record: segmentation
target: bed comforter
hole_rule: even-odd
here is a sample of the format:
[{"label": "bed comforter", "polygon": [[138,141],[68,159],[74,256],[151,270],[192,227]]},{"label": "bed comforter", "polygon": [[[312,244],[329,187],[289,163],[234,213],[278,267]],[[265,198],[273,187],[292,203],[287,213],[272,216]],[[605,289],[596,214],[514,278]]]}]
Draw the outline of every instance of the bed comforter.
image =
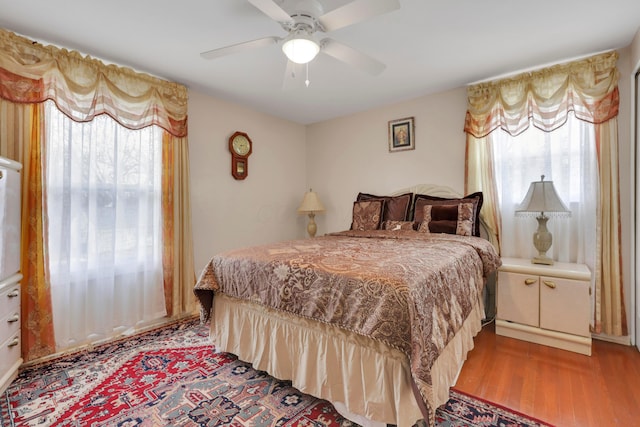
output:
[{"label": "bed comforter", "polygon": [[486,277],[500,266],[500,259],[492,245],[482,238],[444,234],[426,234],[413,231],[376,231],[345,231],[311,239],[290,241],[229,251],[213,257],[203,271],[196,285],[195,292],[201,304],[201,317],[204,322],[209,318],[214,294],[220,292],[279,310],[337,326],[387,344],[404,352],[409,359],[415,390],[424,403],[423,412],[430,425],[434,422],[435,409],[432,404],[430,369],[436,358],[460,328],[476,302],[480,299]]}]

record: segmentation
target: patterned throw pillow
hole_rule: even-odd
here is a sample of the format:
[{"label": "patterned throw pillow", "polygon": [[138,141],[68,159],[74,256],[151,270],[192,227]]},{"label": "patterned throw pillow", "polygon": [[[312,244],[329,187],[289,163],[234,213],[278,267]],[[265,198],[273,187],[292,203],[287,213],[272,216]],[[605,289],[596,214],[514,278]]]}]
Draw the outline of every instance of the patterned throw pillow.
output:
[{"label": "patterned throw pillow", "polygon": [[422,222],[421,220],[418,230],[418,231],[424,233],[430,233],[430,230],[429,225],[431,222],[431,217],[432,205],[425,205],[423,208]]},{"label": "patterned throw pillow", "polygon": [[423,205],[422,220],[418,229],[419,232],[428,233],[443,233],[470,236],[473,234],[473,224],[474,207],[473,203],[460,203],[456,205]]},{"label": "patterned throw pillow", "polygon": [[415,230],[413,221],[398,221],[388,220],[383,222],[383,228],[386,230],[390,230],[394,231],[399,230],[411,230],[411,231]]},{"label": "patterned throw pillow", "polygon": [[[476,236],[480,236],[480,212],[483,202],[483,196],[482,192],[477,192],[461,198],[445,198],[419,194],[415,195],[413,207],[413,221],[419,224],[425,220],[422,218],[423,207],[427,205],[439,206],[446,205],[452,205],[456,206],[461,203],[473,203],[473,212],[472,223],[473,221],[472,235]],[[453,223],[457,222],[457,216],[450,218]],[[430,232],[436,232],[432,227]],[[437,231],[441,233],[445,231]]]},{"label": "patterned throw pillow", "polygon": [[370,230],[375,230],[379,228],[381,222],[383,206],[384,202],[380,200],[370,200],[368,201],[355,201],[353,207],[353,214],[352,229],[361,231]]},{"label": "patterned throw pillow", "polygon": [[474,209],[472,203],[462,203],[458,205],[458,214],[456,230],[456,235],[471,236],[473,233],[473,227],[474,223],[473,221]]},{"label": "patterned throw pillow", "polygon": [[384,206],[383,210],[382,221],[405,221],[409,220],[411,204],[413,193],[407,193],[396,196],[379,196],[362,192],[358,194],[356,201],[373,200],[380,200],[384,201]]}]

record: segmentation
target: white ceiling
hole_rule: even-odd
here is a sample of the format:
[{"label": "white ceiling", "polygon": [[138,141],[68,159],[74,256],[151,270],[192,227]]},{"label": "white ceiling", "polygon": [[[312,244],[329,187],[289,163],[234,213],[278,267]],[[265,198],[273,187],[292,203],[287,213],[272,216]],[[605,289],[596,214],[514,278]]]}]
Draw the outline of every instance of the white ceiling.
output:
[{"label": "white ceiling", "polygon": [[[332,32],[327,35],[385,63],[387,67],[380,76],[371,76],[321,53],[309,66],[310,87],[288,90],[282,88],[286,59],[278,44],[211,60],[202,59],[199,54],[215,48],[269,36],[286,36],[283,28],[245,0],[92,0],[0,0],[0,26],[33,39],[77,50],[99,58],[182,83],[195,90],[302,124],[313,123],[461,86],[500,75],[629,45],[640,25],[640,0],[440,0],[400,0],[401,9]],[[320,0],[326,12],[350,2],[346,0]]]}]

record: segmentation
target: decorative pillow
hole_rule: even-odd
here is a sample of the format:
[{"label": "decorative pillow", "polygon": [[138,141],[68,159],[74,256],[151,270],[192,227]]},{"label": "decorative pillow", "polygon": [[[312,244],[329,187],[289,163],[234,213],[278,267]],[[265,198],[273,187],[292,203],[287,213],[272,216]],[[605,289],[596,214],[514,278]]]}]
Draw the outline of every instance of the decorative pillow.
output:
[{"label": "decorative pillow", "polygon": [[458,205],[458,215],[456,229],[456,235],[471,236],[473,232],[473,203],[462,203]]},{"label": "decorative pillow", "polygon": [[[480,223],[479,216],[483,201],[482,192],[477,192],[461,198],[444,198],[419,194],[415,195],[413,207],[414,217],[414,222],[420,224],[424,221],[423,216],[423,208],[428,205],[437,206],[455,205],[456,206],[461,203],[472,203],[473,207],[472,212],[472,236],[480,236]],[[449,220],[455,220],[457,224],[457,217]]]},{"label": "decorative pillow", "polygon": [[432,215],[431,217],[432,209],[433,205],[425,205],[423,208],[422,220],[419,224],[418,231],[424,233],[431,233],[430,228],[429,226],[432,221]]},{"label": "decorative pillow", "polygon": [[380,227],[384,202],[381,200],[368,200],[366,201],[358,201],[354,202],[352,228],[354,230],[375,230]]},{"label": "decorative pillow", "polygon": [[428,233],[443,233],[463,235],[468,236],[472,235],[473,225],[472,221],[473,213],[473,203],[461,203],[456,205],[424,205],[422,213],[422,221],[418,229],[419,232]]},{"label": "decorative pillow", "polygon": [[369,200],[383,200],[385,203],[382,221],[409,221],[411,202],[413,194],[411,193],[407,193],[397,196],[380,196],[364,193],[359,193],[356,200],[358,201]]},{"label": "decorative pillow", "polygon": [[388,220],[383,222],[383,228],[386,230],[393,230],[391,231],[400,230],[409,230],[413,231],[415,230],[413,221],[395,221],[391,220],[391,221]]},{"label": "decorative pillow", "polygon": [[423,208],[422,220],[418,231],[426,233],[440,233],[455,234],[457,225],[458,209],[458,205],[425,205]]}]

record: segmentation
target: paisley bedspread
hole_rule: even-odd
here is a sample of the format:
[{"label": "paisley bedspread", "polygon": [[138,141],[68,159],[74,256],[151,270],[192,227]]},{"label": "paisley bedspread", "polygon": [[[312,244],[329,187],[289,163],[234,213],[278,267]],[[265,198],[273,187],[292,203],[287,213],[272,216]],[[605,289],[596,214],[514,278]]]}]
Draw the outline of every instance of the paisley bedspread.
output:
[{"label": "paisley bedspread", "polygon": [[499,267],[500,259],[492,245],[482,238],[444,234],[426,234],[413,231],[345,231],[311,239],[289,241],[229,251],[213,257],[201,274],[195,289],[202,308],[201,315],[203,320],[209,319],[214,293],[219,292],[265,305],[275,309],[334,325],[385,343],[402,351],[408,356],[413,380],[428,407],[429,418],[433,418],[434,409],[430,406],[431,365],[460,327],[481,295],[485,278]]}]

